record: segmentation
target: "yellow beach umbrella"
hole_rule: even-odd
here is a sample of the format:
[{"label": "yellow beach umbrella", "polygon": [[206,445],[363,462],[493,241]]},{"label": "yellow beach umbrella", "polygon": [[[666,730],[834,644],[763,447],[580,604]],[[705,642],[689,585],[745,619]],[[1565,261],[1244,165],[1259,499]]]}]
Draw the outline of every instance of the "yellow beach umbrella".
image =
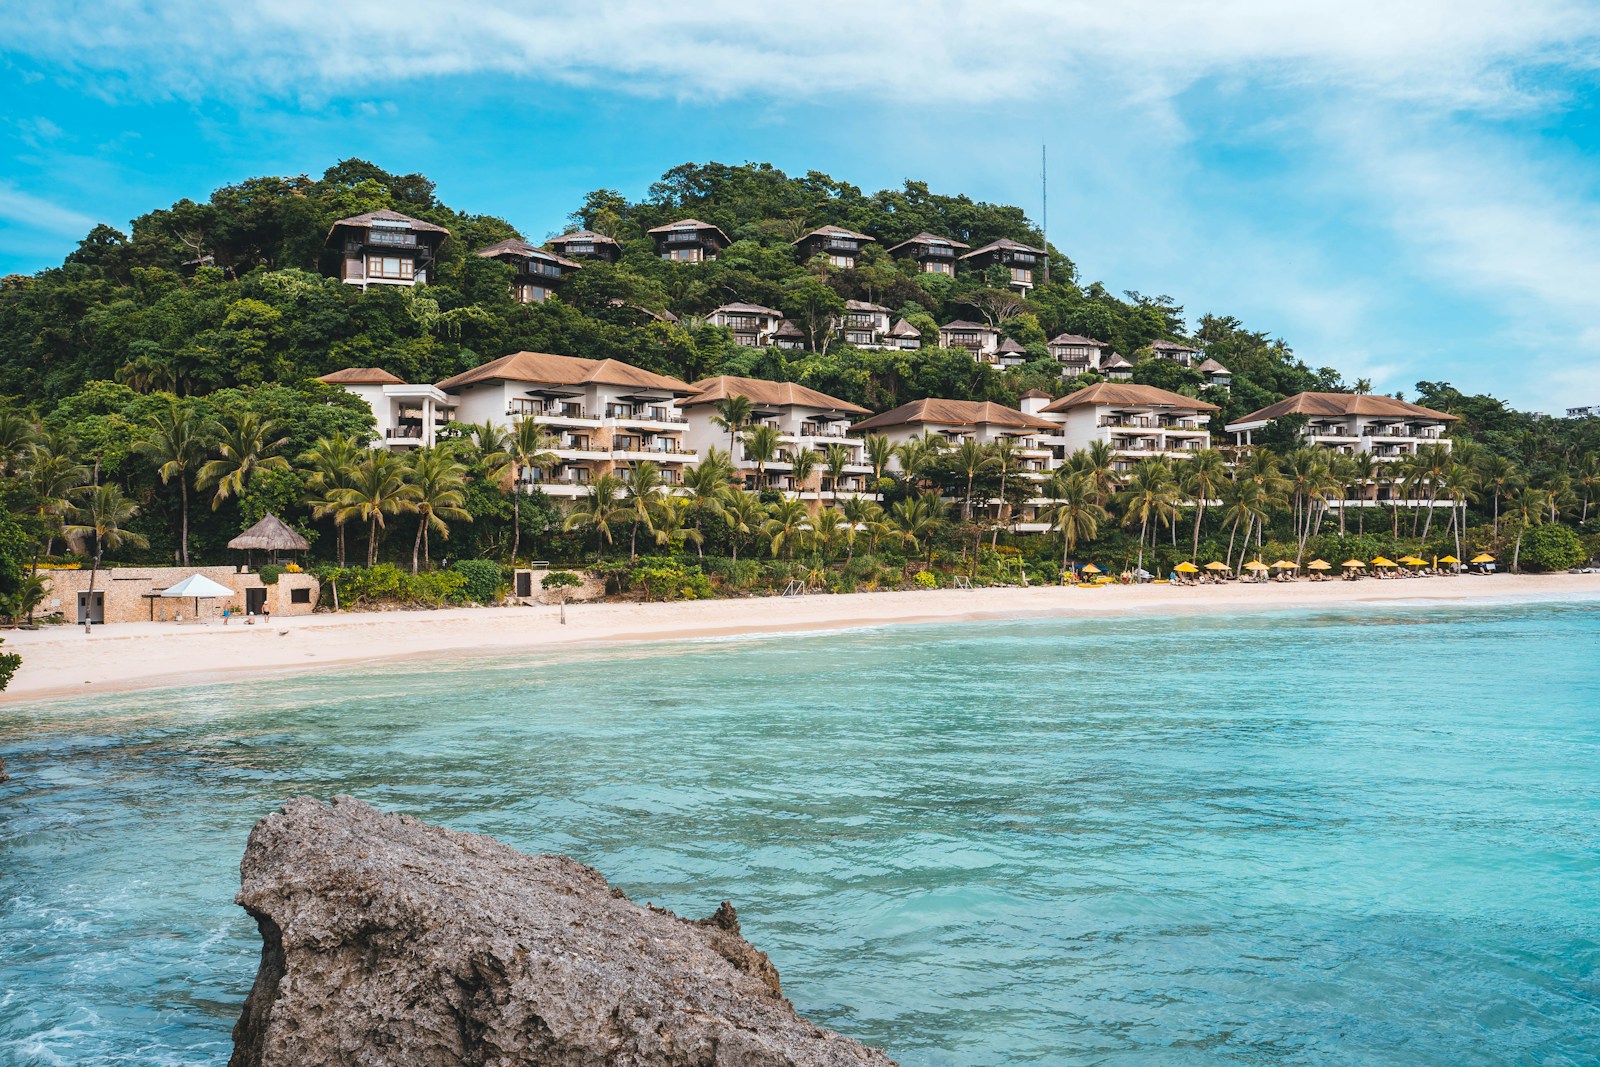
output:
[{"label": "yellow beach umbrella", "polygon": [[1297,564],[1283,559],[1281,559],[1270,565],[1276,569],[1297,569]]},{"label": "yellow beach umbrella", "polygon": [[1102,573],[1101,569],[1097,567],[1094,564],[1090,563],[1084,565],[1081,569],[1081,573],[1097,574]]},{"label": "yellow beach umbrella", "polygon": [[1383,567],[1393,567],[1397,565],[1394,561],[1382,556],[1378,556],[1372,562],[1372,566]]},{"label": "yellow beach umbrella", "polygon": [[1438,559],[1438,562],[1451,565],[1458,564],[1460,561],[1452,555],[1446,555]]},{"label": "yellow beach umbrella", "polygon": [[1495,557],[1485,553],[1481,553],[1469,560],[1473,564],[1482,564],[1495,562]]},{"label": "yellow beach umbrella", "polygon": [[1342,564],[1343,568],[1352,569],[1362,568],[1366,566],[1366,563],[1362,561],[1354,559],[1348,559]]},{"label": "yellow beach umbrella", "polygon": [[1425,566],[1427,561],[1411,555],[1401,557],[1399,562],[1405,565],[1412,566]]},{"label": "yellow beach umbrella", "polygon": [[1213,571],[1225,571],[1229,569],[1227,565],[1218,561],[1214,561],[1205,565],[1205,569]]},{"label": "yellow beach umbrella", "polygon": [[1259,561],[1250,561],[1244,564],[1245,569],[1256,571],[1264,571],[1269,569],[1269,566]]},{"label": "yellow beach umbrella", "polygon": [[1310,562],[1306,565],[1308,569],[1320,571],[1330,570],[1333,566],[1326,561],[1319,558]]},{"label": "yellow beach umbrella", "polygon": [[1191,562],[1185,561],[1175,566],[1174,570],[1180,573],[1198,573],[1200,569]]}]

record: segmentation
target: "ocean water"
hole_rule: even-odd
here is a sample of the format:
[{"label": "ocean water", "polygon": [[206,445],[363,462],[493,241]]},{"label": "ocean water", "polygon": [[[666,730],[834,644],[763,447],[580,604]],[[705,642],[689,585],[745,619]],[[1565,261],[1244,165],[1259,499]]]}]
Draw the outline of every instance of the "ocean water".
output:
[{"label": "ocean water", "polygon": [[752,941],[772,956],[799,1010],[918,1067],[996,1064],[1600,1064],[1600,609],[1593,603],[1492,609],[1365,607],[1344,613],[939,625],[626,648],[151,692],[52,709],[0,708],[0,752],[15,780],[0,787],[0,1064],[221,1064],[259,953],[253,924],[231,902],[250,825],[292,794],[348,794],[533,851],[563,851],[594,865],[630,894],[699,918],[731,898]]}]

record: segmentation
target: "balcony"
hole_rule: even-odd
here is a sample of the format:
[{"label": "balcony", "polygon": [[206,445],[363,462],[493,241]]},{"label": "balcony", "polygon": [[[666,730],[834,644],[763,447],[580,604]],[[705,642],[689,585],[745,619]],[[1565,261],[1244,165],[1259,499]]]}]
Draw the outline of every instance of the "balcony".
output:
[{"label": "balcony", "polygon": [[671,231],[665,235],[666,242],[670,244],[700,244],[701,238],[699,231],[691,230]]},{"label": "balcony", "polygon": [[1101,416],[1097,421],[1097,426],[1101,427],[1124,428],[1153,428],[1157,425],[1155,420],[1148,417],[1130,416]]}]

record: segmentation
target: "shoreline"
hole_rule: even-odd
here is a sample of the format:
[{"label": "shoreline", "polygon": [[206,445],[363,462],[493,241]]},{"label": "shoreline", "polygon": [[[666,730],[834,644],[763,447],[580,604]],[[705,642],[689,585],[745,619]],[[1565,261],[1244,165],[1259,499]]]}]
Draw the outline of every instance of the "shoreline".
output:
[{"label": "shoreline", "polygon": [[568,604],[566,625],[561,625],[557,606],[476,608],[313,615],[249,625],[126,623],[103,626],[86,636],[77,625],[4,633],[5,651],[21,653],[24,663],[0,699],[0,708],[16,709],[108,693],[285,676],[404,660],[426,665],[456,656],[477,658],[531,651],[838,630],[895,625],[1044,618],[1102,618],[1338,609],[1364,604],[1461,605],[1600,600],[1600,575],[1512,575],[1435,577],[1389,581],[1273,583],[1191,587],[1143,586],[1001,588],[883,592],[657,603],[601,602]]}]

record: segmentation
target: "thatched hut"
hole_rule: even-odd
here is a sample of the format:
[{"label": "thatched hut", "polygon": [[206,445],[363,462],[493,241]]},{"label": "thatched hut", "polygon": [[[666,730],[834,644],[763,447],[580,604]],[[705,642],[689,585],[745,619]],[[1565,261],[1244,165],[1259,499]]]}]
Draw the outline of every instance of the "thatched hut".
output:
[{"label": "thatched hut", "polygon": [[309,543],[304,537],[273,514],[268,513],[262,519],[228,543],[230,549],[247,551],[246,567],[250,566],[251,554],[255,549],[270,552],[272,562],[276,563],[280,552],[303,552],[309,550]]}]

